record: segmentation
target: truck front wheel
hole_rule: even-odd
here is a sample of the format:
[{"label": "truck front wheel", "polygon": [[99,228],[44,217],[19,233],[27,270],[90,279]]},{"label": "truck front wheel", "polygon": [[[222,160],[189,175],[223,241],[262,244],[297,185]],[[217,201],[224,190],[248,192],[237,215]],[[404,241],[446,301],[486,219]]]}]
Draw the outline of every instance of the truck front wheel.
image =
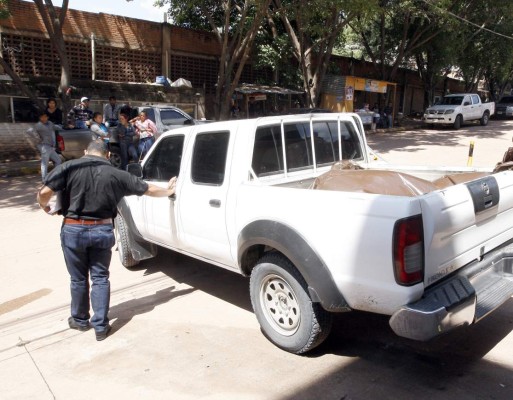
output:
[{"label": "truck front wheel", "polygon": [[252,306],[263,333],[272,343],[289,352],[297,354],[304,353],[321,344],[329,334],[332,324],[332,315],[324,310],[319,303],[312,302],[308,292],[308,287],[303,277],[290,261],[280,254],[271,253],[261,258],[251,273],[250,286],[250,293]]},{"label": "truck front wheel", "polygon": [[456,130],[460,129],[460,128],[462,124],[462,117],[461,115],[457,115],[453,125]]},{"label": "truck front wheel", "polygon": [[480,120],[480,125],[482,126],[486,126],[488,124],[489,120],[489,115],[488,111],[485,111],[483,114],[483,115]]},{"label": "truck front wheel", "polygon": [[120,260],[123,266],[128,268],[136,266],[140,262],[133,258],[132,254],[130,250],[130,245],[128,228],[122,216],[118,214],[115,219],[115,227],[117,247],[118,252]]}]

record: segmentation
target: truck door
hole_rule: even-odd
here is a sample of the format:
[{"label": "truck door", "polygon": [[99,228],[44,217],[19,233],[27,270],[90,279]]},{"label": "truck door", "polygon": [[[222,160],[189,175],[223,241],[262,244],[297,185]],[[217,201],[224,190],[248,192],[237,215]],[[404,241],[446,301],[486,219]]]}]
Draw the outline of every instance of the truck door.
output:
[{"label": "truck door", "polygon": [[472,101],[470,96],[466,95],[463,100],[462,107],[463,120],[466,121],[474,119],[474,107],[473,109]]},{"label": "truck door", "polygon": [[201,255],[208,259],[225,264],[232,264],[227,230],[226,215],[227,192],[229,185],[229,167],[231,163],[229,155],[230,131],[207,131],[208,126],[199,128],[192,151],[188,172],[180,177],[183,181],[178,190],[177,198],[184,249]]},{"label": "truck door", "polygon": [[475,94],[476,95],[471,95],[472,107],[472,111],[473,119],[479,119],[482,117],[483,111],[483,107],[481,102],[479,96]]},{"label": "truck door", "polygon": [[[172,247],[179,248],[180,246],[177,224],[175,200],[167,197],[157,197],[141,196],[137,200],[143,202],[142,206],[145,219],[144,223],[146,236],[156,242],[168,247]],[[168,180],[175,176],[180,177],[180,168],[185,138],[183,134],[166,137],[157,144],[155,149],[148,156],[143,168],[143,177],[147,182],[160,186],[167,187]]]}]

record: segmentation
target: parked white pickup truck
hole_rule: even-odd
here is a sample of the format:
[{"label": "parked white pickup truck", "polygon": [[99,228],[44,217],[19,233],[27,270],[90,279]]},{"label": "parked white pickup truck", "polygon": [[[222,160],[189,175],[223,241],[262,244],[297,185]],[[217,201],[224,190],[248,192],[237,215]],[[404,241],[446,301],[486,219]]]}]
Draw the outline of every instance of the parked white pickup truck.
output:
[{"label": "parked white pickup truck", "polygon": [[458,129],[467,121],[479,120],[481,125],[486,126],[490,118],[495,113],[495,103],[492,102],[482,103],[479,94],[452,94],[444,96],[440,102],[426,109],[423,119],[425,123],[432,125],[452,125],[454,129]]},{"label": "parked white pickup truck", "polygon": [[357,310],[390,315],[390,325],[398,335],[417,340],[427,340],[459,326],[474,323],[506,301],[513,293],[513,173],[484,171],[473,169],[439,170],[420,167],[407,169],[377,164],[370,157],[361,122],[357,114],[320,114],[281,116],[223,122],[185,127],[164,133],[141,164],[130,164],[128,170],[157,185],[165,186],[171,177],[178,176],[176,198],[127,197],[120,203],[116,223],[118,250],[122,262],[127,268],[156,255],[159,245],[250,277],[250,295],[254,311],[264,334],[279,347],[294,353],[303,353],[320,344],[330,332],[332,313]]}]

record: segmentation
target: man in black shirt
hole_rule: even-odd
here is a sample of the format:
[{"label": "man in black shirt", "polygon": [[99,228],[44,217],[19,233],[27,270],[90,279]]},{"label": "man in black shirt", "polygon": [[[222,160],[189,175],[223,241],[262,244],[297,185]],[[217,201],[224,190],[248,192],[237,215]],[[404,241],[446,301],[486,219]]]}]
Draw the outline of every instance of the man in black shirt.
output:
[{"label": "man in black shirt", "polygon": [[[115,242],[113,230],[113,220],[117,213],[117,205],[122,197],[129,195],[146,195],[156,197],[172,196],[175,192],[176,176],[170,180],[167,189],[150,184],[124,171],[114,168],[107,159],[108,151],[106,145],[101,141],[94,141],[89,144],[84,157],[69,161],[55,168],[47,177],[37,196],[38,203],[46,212],[50,213],[49,201],[56,192],[62,191],[62,213],[64,219],[61,231],[61,243],[67,268],[71,278],[71,316],[68,320],[70,328],[85,331],[92,325],[96,332],[96,340],[102,340],[106,338],[110,330],[108,315],[110,299],[109,267],[112,253],[111,249]],[[94,314],[90,320],[89,301],[90,298]],[[92,282],[91,292],[89,298],[89,274]]]}]

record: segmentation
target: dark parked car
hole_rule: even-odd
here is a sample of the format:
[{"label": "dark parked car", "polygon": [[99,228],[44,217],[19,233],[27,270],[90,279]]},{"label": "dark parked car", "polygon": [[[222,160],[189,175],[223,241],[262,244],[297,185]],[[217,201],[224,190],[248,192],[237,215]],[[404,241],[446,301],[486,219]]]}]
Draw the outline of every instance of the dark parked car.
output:
[{"label": "dark parked car", "polygon": [[513,96],[509,95],[511,96],[505,96],[501,98],[501,100],[497,103],[496,108],[496,116],[499,117],[513,117]]}]

